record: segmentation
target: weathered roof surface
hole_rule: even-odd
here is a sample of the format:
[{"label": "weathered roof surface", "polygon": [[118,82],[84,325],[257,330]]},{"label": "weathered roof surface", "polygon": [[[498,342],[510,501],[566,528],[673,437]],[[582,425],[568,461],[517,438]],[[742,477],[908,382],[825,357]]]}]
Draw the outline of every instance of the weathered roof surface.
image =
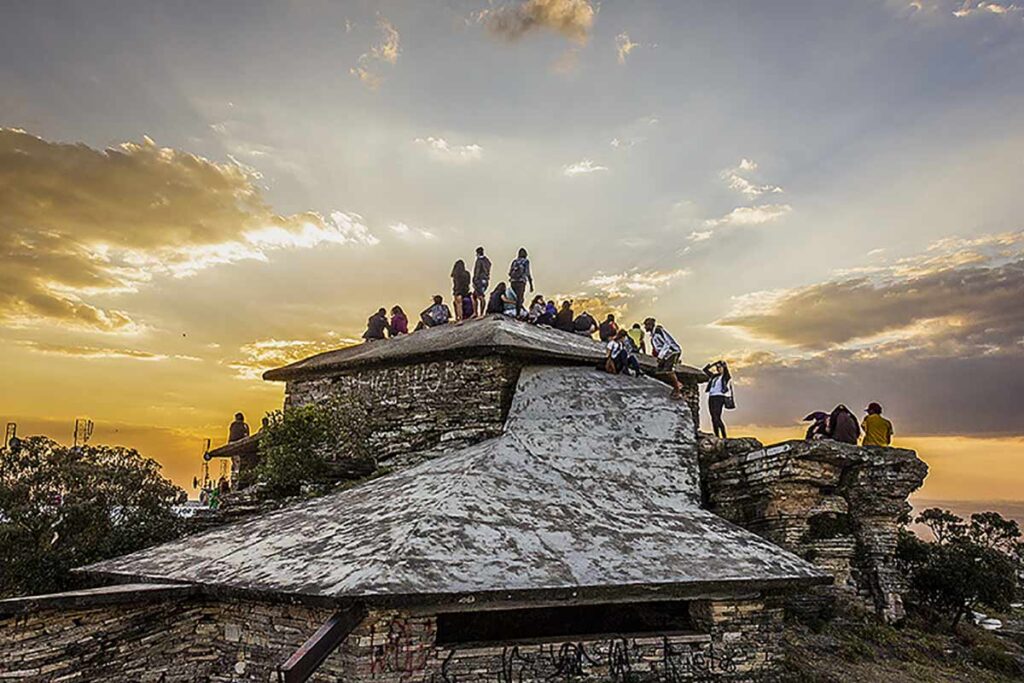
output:
[{"label": "weathered roof surface", "polygon": [[[605,357],[605,345],[593,339],[544,326],[531,325],[499,314],[484,318],[440,326],[391,339],[359,344],[319,354],[264,373],[264,379],[275,381],[322,375],[368,365],[411,361],[448,354],[454,351],[480,351],[504,353],[534,360],[564,361],[575,364],[589,364],[601,362]],[[678,363],[677,372],[704,381],[703,371]],[[657,367],[654,357],[640,355],[641,365],[649,370]]]},{"label": "weathered roof surface", "polygon": [[221,445],[208,451],[204,455],[204,459],[209,460],[215,458],[220,458],[224,457],[229,458],[236,456],[254,455],[257,453],[259,441],[261,437],[261,433],[257,432],[241,439]]},{"label": "weathered roof surface", "polygon": [[699,480],[694,427],[685,403],[669,400],[664,385],[652,379],[615,376],[580,367],[529,366],[523,369],[504,435],[350,489],[260,517],[88,567],[88,571],[130,579],[197,582],[245,590],[338,598],[484,593],[610,586],[729,584],[736,582],[822,582],[827,576],[803,560],[699,507]]},{"label": "weathered roof surface", "polygon": [[198,592],[194,585],[145,583],[110,586],[51,594],[22,596],[0,600],[0,616],[51,608],[55,609],[86,608],[104,605],[128,603],[135,604],[185,598]]}]

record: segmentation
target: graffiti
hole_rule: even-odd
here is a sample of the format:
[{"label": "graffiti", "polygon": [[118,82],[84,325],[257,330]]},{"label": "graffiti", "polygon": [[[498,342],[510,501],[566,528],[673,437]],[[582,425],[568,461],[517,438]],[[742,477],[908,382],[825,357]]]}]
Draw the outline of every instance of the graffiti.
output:
[{"label": "graffiti", "polygon": [[403,620],[395,620],[388,623],[386,633],[378,632],[376,624],[370,631],[370,676],[387,673],[411,674],[424,671],[429,659],[433,653],[434,629],[433,622],[425,622],[423,632],[415,633],[411,631],[407,622]]},{"label": "graffiti", "polygon": [[419,392],[436,393],[444,386],[448,385],[457,379],[458,372],[451,363],[435,362],[390,368],[352,379],[377,396],[403,394],[414,388]]}]

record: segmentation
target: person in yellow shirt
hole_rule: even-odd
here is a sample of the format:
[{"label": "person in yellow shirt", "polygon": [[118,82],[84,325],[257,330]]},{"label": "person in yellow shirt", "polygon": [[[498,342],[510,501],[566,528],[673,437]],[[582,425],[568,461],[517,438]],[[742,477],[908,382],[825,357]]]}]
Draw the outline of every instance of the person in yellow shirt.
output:
[{"label": "person in yellow shirt", "polygon": [[891,422],[882,416],[882,409],[879,403],[873,402],[868,405],[866,410],[868,414],[862,422],[862,426],[864,435],[862,443],[863,446],[890,446],[893,434],[893,426]]}]

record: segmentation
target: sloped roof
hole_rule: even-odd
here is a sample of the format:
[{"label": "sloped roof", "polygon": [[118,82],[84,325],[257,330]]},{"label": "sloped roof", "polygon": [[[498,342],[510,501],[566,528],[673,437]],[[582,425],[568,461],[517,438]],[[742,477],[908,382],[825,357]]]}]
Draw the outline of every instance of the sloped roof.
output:
[{"label": "sloped roof", "polygon": [[[359,344],[319,354],[288,365],[264,372],[263,379],[277,381],[322,375],[368,365],[413,361],[457,352],[479,351],[502,353],[540,361],[561,361],[571,364],[591,364],[601,362],[605,357],[605,345],[593,339],[544,326],[533,325],[500,315],[430,328],[396,338]],[[678,363],[677,372],[704,380],[703,371]],[[656,367],[655,358],[640,355],[641,365],[649,370]]]},{"label": "sloped roof", "polygon": [[667,585],[688,587],[829,581],[828,576],[803,560],[699,507],[699,480],[694,425],[684,403],[668,399],[666,386],[652,379],[613,376],[590,369],[530,366],[523,370],[504,435],[353,488],[246,521],[87,567],[86,571],[129,580],[194,582],[243,590],[344,599],[636,586]]}]

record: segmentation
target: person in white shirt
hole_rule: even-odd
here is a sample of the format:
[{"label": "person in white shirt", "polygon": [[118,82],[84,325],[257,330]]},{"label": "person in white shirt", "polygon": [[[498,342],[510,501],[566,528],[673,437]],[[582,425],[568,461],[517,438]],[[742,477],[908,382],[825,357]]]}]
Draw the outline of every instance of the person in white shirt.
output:
[{"label": "person in white shirt", "polygon": [[723,410],[727,405],[732,397],[732,390],[731,375],[727,364],[723,359],[705,366],[703,370],[708,379],[706,390],[708,397],[708,404],[715,436],[723,439],[727,438],[725,425],[722,416]]},{"label": "person in white shirt", "polygon": [[616,374],[624,372],[628,375],[631,369],[636,377],[641,376],[641,369],[632,343],[625,330],[620,330],[613,339],[607,343],[607,350],[606,361],[609,372]]},{"label": "person in white shirt", "polygon": [[673,386],[672,398],[678,400],[683,398],[682,391],[682,385],[675,371],[675,366],[681,356],[681,347],[667,330],[657,324],[655,318],[647,318],[644,322],[644,326],[650,337],[652,352],[658,360],[658,371],[662,374],[667,374]]}]

